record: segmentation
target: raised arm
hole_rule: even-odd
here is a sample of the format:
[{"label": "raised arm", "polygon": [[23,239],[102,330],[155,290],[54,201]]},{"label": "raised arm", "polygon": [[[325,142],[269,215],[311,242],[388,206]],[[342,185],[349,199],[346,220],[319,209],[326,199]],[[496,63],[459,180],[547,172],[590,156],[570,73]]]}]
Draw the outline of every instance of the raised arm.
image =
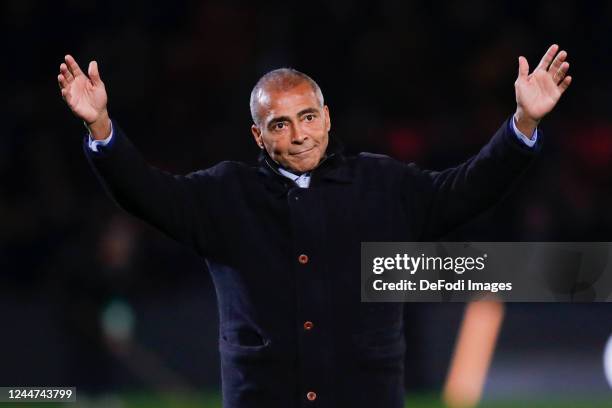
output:
[{"label": "raised arm", "polygon": [[558,52],[559,47],[553,44],[548,50],[535,70],[530,75],[527,60],[523,57],[519,57],[519,71],[515,86],[517,108],[515,114],[506,121],[479,153],[460,165],[440,172],[420,172],[422,192],[430,199],[425,200],[427,216],[424,220],[422,240],[437,239],[490,207],[502,197],[525,170],[541,146],[541,137],[535,146],[529,147],[519,140],[510,121],[514,121],[518,130],[529,137],[533,137],[534,132],[542,118],[555,107],[561,96],[571,83],[572,78],[567,75],[569,65],[566,51]]},{"label": "raised arm", "polygon": [[148,165],[144,159],[115,122],[111,122],[107,109],[107,94],[95,61],[90,62],[86,76],[73,58],[68,54],[60,67],[58,78],[62,96],[74,114],[85,122],[94,140],[105,140],[112,133],[111,142],[100,152],[91,151],[85,139],[85,153],[98,177],[112,198],[125,210],[151,224],[174,239],[191,247],[202,254],[208,251],[212,232],[208,193],[214,190],[214,178],[209,170],[196,172],[185,176],[173,175]]}]

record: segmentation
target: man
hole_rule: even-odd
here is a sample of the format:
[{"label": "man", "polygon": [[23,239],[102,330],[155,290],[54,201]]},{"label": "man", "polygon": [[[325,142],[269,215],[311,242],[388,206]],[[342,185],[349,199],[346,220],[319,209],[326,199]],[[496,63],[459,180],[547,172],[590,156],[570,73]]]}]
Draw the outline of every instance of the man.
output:
[{"label": "man", "polygon": [[58,77],[62,95],[73,112],[87,124],[90,134],[84,141],[85,152],[101,182],[120,206],[198,252],[207,262],[217,292],[220,317],[220,346],[224,407],[403,407],[404,346],[401,303],[360,303],[360,242],[365,241],[431,241],[493,205],[526,168],[541,145],[536,128],[540,120],[551,111],[571,82],[565,52],[552,45],[531,75],[525,57],[519,57],[519,73],[515,84],[517,109],[476,156],[459,166],[440,172],[429,172],[384,156],[366,153],[347,157],[328,135],[331,126],[330,113],[317,84],[306,75],[290,69],[275,70],[261,77],[251,95],[252,135],[262,151],[258,167],[230,161],[184,176],[172,175],[149,166],[106,111],[107,96],[95,62],[90,62],[87,77],[70,55],[66,56]]}]

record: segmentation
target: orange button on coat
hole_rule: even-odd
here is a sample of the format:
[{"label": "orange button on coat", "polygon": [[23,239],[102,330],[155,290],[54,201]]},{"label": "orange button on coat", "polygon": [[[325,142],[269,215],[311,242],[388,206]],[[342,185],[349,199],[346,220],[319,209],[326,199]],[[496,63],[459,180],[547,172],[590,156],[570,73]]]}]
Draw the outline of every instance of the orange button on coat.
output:
[{"label": "orange button on coat", "polygon": [[313,401],[317,398],[317,394],[315,392],[311,391],[309,392],[308,392],[306,396],[309,401]]},{"label": "orange button on coat", "polygon": [[314,324],[310,321],[306,321],[303,326],[305,330],[311,330],[314,326]]},{"label": "orange button on coat", "polygon": [[299,254],[298,260],[301,264],[305,264],[307,263],[309,259],[307,255],[303,254],[301,254],[300,256]]}]

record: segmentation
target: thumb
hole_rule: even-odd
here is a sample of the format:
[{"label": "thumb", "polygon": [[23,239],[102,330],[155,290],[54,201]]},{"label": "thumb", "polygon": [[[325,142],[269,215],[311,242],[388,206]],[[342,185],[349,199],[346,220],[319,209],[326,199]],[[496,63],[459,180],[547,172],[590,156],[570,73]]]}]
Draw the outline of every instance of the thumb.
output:
[{"label": "thumb", "polygon": [[94,85],[99,85],[102,83],[98,69],[98,66],[96,61],[92,61],[89,63],[88,70],[88,75],[90,79]]},{"label": "thumb", "polygon": [[521,78],[525,78],[528,76],[529,72],[529,67],[528,62],[526,58],[522,56],[520,56],[518,60],[519,65],[518,70],[518,77]]}]

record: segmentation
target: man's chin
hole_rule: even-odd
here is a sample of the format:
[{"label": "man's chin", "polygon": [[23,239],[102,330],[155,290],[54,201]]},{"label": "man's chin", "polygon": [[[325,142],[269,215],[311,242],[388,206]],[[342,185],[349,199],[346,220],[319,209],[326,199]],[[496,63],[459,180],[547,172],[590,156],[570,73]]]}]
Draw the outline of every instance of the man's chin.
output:
[{"label": "man's chin", "polygon": [[297,172],[302,173],[308,172],[311,171],[317,167],[319,161],[314,158],[304,158],[304,159],[290,164],[290,169]]},{"label": "man's chin", "polygon": [[314,166],[305,166],[301,167],[293,167],[289,169],[289,171],[301,174],[304,173],[308,172],[314,169],[316,167]]}]

